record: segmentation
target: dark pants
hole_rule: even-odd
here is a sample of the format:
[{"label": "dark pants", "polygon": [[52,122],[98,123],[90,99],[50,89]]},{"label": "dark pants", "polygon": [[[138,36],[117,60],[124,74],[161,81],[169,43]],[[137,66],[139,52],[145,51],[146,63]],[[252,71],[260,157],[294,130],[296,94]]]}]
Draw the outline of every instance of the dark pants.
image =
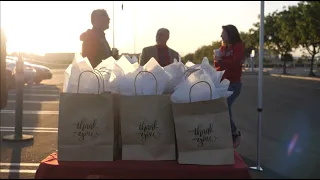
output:
[{"label": "dark pants", "polygon": [[232,110],[231,112],[232,105],[236,99],[240,94],[242,86],[242,83],[240,82],[238,83],[230,83],[228,90],[229,91],[233,91],[233,94],[229,97],[227,99],[228,106],[229,110],[229,114],[230,118],[231,128],[232,134],[236,134],[237,132],[237,128],[234,122],[232,115]]}]

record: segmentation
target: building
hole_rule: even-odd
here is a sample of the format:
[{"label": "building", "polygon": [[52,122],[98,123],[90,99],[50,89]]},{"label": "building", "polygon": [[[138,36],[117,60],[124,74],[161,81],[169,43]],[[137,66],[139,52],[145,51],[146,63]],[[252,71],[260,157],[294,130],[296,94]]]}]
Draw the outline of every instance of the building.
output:
[{"label": "building", "polygon": [[46,53],[44,57],[44,60],[47,62],[53,62],[57,63],[68,64],[72,63],[72,61],[74,57],[75,53]]}]

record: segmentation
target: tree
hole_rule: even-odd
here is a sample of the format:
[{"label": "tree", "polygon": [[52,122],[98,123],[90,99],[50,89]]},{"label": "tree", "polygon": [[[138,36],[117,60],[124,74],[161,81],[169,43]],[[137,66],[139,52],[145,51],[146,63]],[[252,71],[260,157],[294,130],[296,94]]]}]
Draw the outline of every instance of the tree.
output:
[{"label": "tree", "polygon": [[283,74],[286,74],[286,62],[291,61],[292,61],[292,58],[287,58],[291,52],[292,50],[292,46],[286,39],[287,33],[282,31],[282,24],[286,21],[288,21],[285,11],[279,12],[276,11],[272,13],[265,17],[265,42],[268,49],[268,50],[276,52],[276,53],[281,55],[281,59],[283,62]]},{"label": "tree", "polygon": [[207,57],[209,60],[210,63],[213,58],[213,50],[212,45],[206,45],[208,46],[203,46],[199,48],[195,51],[194,57],[195,59],[195,63],[201,63],[204,57]]},{"label": "tree", "polygon": [[[219,49],[221,47],[222,41],[213,41],[211,47],[212,45],[212,49],[214,50],[215,49]],[[212,51],[212,52],[213,52],[213,51]]]},{"label": "tree", "polygon": [[319,53],[320,49],[320,35],[319,31],[320,15],[319,9],[320,9],[320,1],[302,1],[296,6],[292,6],[285,12],[289,20],[283,22],[283,30],[287,36],[287,40],[291,45],[296,47],[301,46],[308,52],[311,57],[311,65],[310,69],[309,76],[316,76],[313,72],[313,67],[315,56]]},{"label": "tree", "polygon": [[249,58],[252,51],[253,50],[257,51],[258,50],[259,42],[259,36],[255,30],[254,29],[250,29],[248,33],[244,32],[240,32],[240,37],[243,42],[244,42],[245,46],[245,57],[248,58]]},{"label": "tree", "polygon": [[184,63],[188,61],[188,60],[193,62],[193,63],[197,64],[201,63],[204,57],[207,57],[209,60],[209,62],[213,63],[213,50],[216,49],[220,48],[221,44],[221,41],[213,41],[211,45],[209,45],[203,46],[199,48],[194,52],[196,53],[190,53],[183,57],[182,60]]},{"label": "tree", "polygon": [[184,64],[188,61],[189,61],[193,62],[194,60],[194,54],[192,53],[190,53],[188,54],[183,57],[182,56],[182,61]]}]

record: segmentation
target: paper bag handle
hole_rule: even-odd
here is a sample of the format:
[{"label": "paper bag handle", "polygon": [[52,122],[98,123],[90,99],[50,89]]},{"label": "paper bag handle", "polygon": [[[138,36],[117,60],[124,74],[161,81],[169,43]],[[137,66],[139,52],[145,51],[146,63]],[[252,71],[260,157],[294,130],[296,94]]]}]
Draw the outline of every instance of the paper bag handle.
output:
[{"label": "paper bag handle", "polygon": [[156,95],[157,93],[158,87],[158,83],[156,78],[154,74],[148,71],[140,71],[136,76],[134,81],[135,95],[137,94],[136,87],[136,80],[139,74],[142,74],[144,72],[151,74],[154,78],[156,82]]},{"label": "paper bag handle", "polygon": [[113,70],[111,69],[109,69],[105,67],[102,67],[97,70],[101,72],[107,72],[105,73],[112,74],[109,72]]},{"label": "paper bag handle", "polygon": [[100,71],[96,69],[94,69],[94,72],[100,75],[101,79],[102,79],[103,91],[104,92],[105,92],[104,79],[103,75],[102,75],[101,71]]},{"label": "paper bag handle", "polygon": [[99,78],[95,72],[94,71],[90,71],[89,70],[81,72],[79,76],[78,81],[77,93],[79,93],[79,89],[80,81],[82,74],[87,72],[91,73],[95,75],[98,81],[98,94],[100,94],[100,85]]},{"label": "paper bag handle", "polygon": [[[185,74],[186,78],[188,77],[193,73],[201,69],[188,69],[187,71],[186,69],[184,76]],[[186,74],[189,73],[188,75]]]},{"label": "paper bag handle", "polygon": [[204,81],[200,81],[192,85],[189,91],[189,101],[191,104],[191,92],[193,87],[197,84],[201,83],[205,83],[209,86],[210,90],[210,101],[212,98],[212,88],[210,84],[208,82]]}]

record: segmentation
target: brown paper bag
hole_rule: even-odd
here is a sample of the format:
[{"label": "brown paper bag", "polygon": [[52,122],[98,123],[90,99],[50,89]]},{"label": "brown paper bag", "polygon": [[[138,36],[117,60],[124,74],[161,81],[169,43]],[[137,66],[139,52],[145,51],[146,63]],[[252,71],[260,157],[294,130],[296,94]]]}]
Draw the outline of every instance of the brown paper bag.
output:
[{"label": "brown paper bag", "polygon": [[121,125],[122,147],[122,160],[176,160],[175,147],[175,141],[174,128],[170,95],[147,95],[145,96],[120,96],[120,113]]},{"label": "brown paper bag", "polygon": [[114,141],[114,125],[113,102],[113,98],[110,93],[98,94],[60,93],[59,116],[58,141],[58,161],[113,161]]},{"label": "brown paper bag", "polygon": [[219,99],[200,102],[184,103],[172,103],[178,151],[178,162],[181,164],[214,165],[223,165],[234,164],[234,150],[232,140],[231,132],[228,109],[225,98],[221,98]]}]

